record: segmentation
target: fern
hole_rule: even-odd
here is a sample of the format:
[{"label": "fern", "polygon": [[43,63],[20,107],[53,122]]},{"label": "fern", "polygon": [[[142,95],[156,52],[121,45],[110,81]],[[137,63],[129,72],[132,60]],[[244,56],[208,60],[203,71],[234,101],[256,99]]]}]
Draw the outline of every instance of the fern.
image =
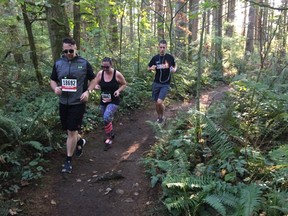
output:
[{"label": "fern", "polygon": [[209,196],[205,197],[204,202],[210,205],[211,206],[219,213],[223,216],[227,215],[226,214],[226,209],[221,200],[221,197],[218,197],[217,195],[211,194],[213,195],[207,195]]},{"label": "fern", "polygon": [[39,151],[39,152],[43,151],[43,146],[40,142],[34,141],[26,141],[28,142],[24,142],[24,144],[31,146],[35,149]]},{"label": "fern", "polygon": [[259,186],[255,184],[250,184],[250,185],[243,187],[241,191],[240,192],[240,203],[242,211],[242,215],[240,216],[249,216],[256,212],[259,208],[261,203],[261,198],[262,192]]},{"label": "fern", "polygon": [[[270,191],[266,194],[264,196],[267,201],[266,203],[261,206],[264,211],[267,212],[267,215],[272,216],[277,216],[281,214],[281,213],[288,214],[287,202],[288,198],[288,192],[286,191],[279,191],[275,189]],[[269,203],[269,205],[264,205],[267,203]]]},{"label": "fern", "polygon": [[203,127],[203,131],[209,136],[209,140],[211,141],[213,145],[212,147],[214,151],[213,154],[217,154],[220,158],[224,160],[228,158],[230,158],[234,156],[234,148],[233,144],[229,142],[228,137],[213,121],[204,114],[195,110],[189,110],[188,114],[194,115],[198,115],[201,119]]},{"label": "fern", "polygon": [[186,213],[191,211],[196,212],[200,205],[203,195],[212,188],[206,185],[213,185],[213,178],[209,176],[209,177],[186,176],[184,175],[170,175],[165,178],[162,184],[163,188],[164,195],[167,197],[164,201],[165,206],[171,211],[175,208],[180,212],[186,212]]},{"label": "fern", "polygon": [[8,143],[11,142],[16,141],[17,143],[21,134],[21,129],[18,127],[16,122],[4,116],[0,115],[0,144]]},{"label": "fern", "polygon": [[[195,208],[197,207],[197,203],[199,203],[195,200],[188,197],[190,196],[170,196],[164,200],[164,203],[167,208],[172,215],[180,215],[178,216],[187,215],[192,215],[190,212]],[[178,211],[175,211],[176,210]]]}]

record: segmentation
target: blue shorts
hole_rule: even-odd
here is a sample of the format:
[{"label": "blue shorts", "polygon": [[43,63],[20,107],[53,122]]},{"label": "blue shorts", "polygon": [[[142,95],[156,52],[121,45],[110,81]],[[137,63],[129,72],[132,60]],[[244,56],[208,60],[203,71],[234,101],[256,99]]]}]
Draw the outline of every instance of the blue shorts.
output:
[{"label": "blue shorts", "polygon": [[152,100],[156,101],[155,102],[159,99],[161,99],[163,101],[167,95],[170,89],[170,84],[164,84],[153,82],[152,87]]},{"label": "blue shorts", "polygon": [[84,114],[85,113],[86,105],[85,103],[80,104],[76,105],[65,105],[60,103],[59,108],[59,110],[60,118],[63,130],[75,131],[79,131],[81,128],[82,123]]}]

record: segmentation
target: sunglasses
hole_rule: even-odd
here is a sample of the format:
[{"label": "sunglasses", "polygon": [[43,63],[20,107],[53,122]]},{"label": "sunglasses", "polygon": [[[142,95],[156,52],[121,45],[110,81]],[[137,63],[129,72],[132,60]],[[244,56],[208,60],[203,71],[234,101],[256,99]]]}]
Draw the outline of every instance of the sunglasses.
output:
[{"label": "sunglasses", "polygon": [[109,66],[101,66],[102,69],[109,69],[111,67]]},{"label": "sunglasses", "polygon": [[69,52],[70,53],[74,53],[74,49],[68,49],[70,50],[65,49],[64,51],[63,49],[63,53],[67,54]]}]

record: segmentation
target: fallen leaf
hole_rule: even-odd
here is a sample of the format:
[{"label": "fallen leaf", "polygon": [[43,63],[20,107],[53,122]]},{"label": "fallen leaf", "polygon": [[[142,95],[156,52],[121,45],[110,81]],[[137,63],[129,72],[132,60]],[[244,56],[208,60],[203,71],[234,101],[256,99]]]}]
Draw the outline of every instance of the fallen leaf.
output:
[{"label": "fallen leaf", "polygon": [[17,215],[17,209],[13,208],[11,209],[9,209],[9,214],[12,215]]},{"label": "fallen leaf", "polygon": [[112,189],[110,188],[106,188],[106,192],[104,194],[106,195],[112,191]]}]

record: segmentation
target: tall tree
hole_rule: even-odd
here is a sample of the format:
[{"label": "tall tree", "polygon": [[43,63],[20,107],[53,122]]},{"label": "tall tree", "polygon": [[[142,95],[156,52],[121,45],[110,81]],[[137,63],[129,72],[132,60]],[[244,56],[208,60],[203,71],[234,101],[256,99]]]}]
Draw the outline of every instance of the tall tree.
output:
[{"label": "tall tree", "polygon": [[227,11],[228,9],[227,16],[227,22],[228,24],[226,30],[225,35],[229,37],[232,37],[234,33],[234,28],[235,12],[235,5],[236,1],[234,0],[228,0],[228,6]]},{"label": "tall tree", "polygon": [[118,26],[116,12],[115,6],[115,2],[110,2],[109,4],[110,8],[109,19],[109,31],[111,38],[110,38],[112,46],[113,51],[115,51],[119,49],[119,43]]},{"label": "tall tree", "polygon": [[[287,17],[287,10],[283,10],[285,11],[282,11],[282,28],[280,28],[280,31],[282,31],[282,35],[285,35],[282,38],[283,42],[282,40],[282,48],[283,46],[282,53],[283,51],[282,55],[284,55],[281,57],[284,57],[285,52],[286,54],[285,48],[287,45],[287,37],[285,37],[286,34],[287,36],[287,31],[288,27],[287,27],[288,22]],[[287,0],[282,0],[282,4],[284,8],[287,8],[288,2]]]},{"label": "tall tree", "polygon": [[32,61],[35,71],[36,77],[38,81],[38,82],[41,86],[43,83],[43,77],[39,69],[38,58],[36,51],[36,47],[33,33],[32,28],[32,23],[29,18],[25,2],[24,1],[21,5],[22,13],[25,27],[27,32],[29,44],[30,50],[30,57]]},{"label": "tall tree", "polygon": [[158,39],[164,39],[165,35],[164,37],[164,28],[165,24],[164,19],[164,5],[163,7],[164,0],[156,0],[155,5],[155,10],[157,13],[157,35]]},{"label": "tall tree", "polygon": [[175,26],[175,32],[176,48],[175,46],[176,55],[182,59],[184,59],[186,58],[185,53],[185,41],[188,30],[188,22],[185,11],[186,7],[185,8],[186,2],[182,0],[177,0],[176,4],[176,8]]},{"label": "tall tree", "polygon": [[129,7],[129,30],[130,28],[129,36],[129,40],[132,44],[134,40],[134,20],[133,7],[132,2],[130,2]]},{"label": "tall tree", "polygon": [[[199,6],[199,0],[189,0],[189,27],[188,42],[189,46],[188,47],[188,58],[191,62],[192,58],[192,49],[193,51],[191,44],[198,39],[198,24],[199,20],[198,16]],[[204,28],[203,26],[202,28]]]},{"label": "tall tree", "polygon": [[198,16],[199,10],[199,0],[189,0],[189,31],[190,33],[188,39],[189,37],[189,45],[192,41],[196,41],[198,37],[198,26],[199,20]]},{"label": "tall tree", "polygon": [[223,64],[222,37],[222,28],[223,0],[218,0],[218,8],[217,6],[214,10],[214,12],[215,20],[214,18],[215,24],[214,31],[215,33],[214,38],[214,42],[213,46],[214,50],[214,57],[215,55],[214,61],[214,65],[215,65],[213,69],[213,78],[218,80],[223,78]]},{"label": "tall tree", "polygon": [[80,0],[74,0],[73,9],[74,20],[73,37],[76,42],[77,46],[77,47],[80,51],[81,45],[81,40],[80,42],[81,32],[80,25],[81,21],[80,4]]},{"label": "tall tree", "polygon": [[62,52],[62,41],[64,37],[70,36],[70,30],[68,22],[68,20],[64,5],[65,1],[66,0],[48,0],[48,6],[46,6],[46,13],[47,23],[50,41],[52,52],[52,56],[54,61],[59,58]]},{"label": "tall tree", "polygon": [[253,4],[251,3],[250,3],[248,19],[248,23],[247,32],[246,41],[245,52],[244,54],[246,59],[248,57],[250,53],[253,53],[254,49],[254,44],[253,46],[254,38],[255,25],[256,15],[256,11]]},{"label": "tall tree", "polygon": [[122,56],[123,48],[122,50],[123,40],[123,36],[124,38],[123,34],[124,24],[125,17],[126,13],[125,15],[126,3],[127,3],[126,1],[122,4],[120,11],[120,31],[119,52],[119,68],[121,71],[122,63]]},{"label": "tall tree", "polygon": [[[22,49],[24,43],[22,37],[20,37],[21,33],[20,23],[20,19],[17,15],[18,11],[14,9],[17,8],[16,3],[12,1],[5,1],[4,5],[6,6],[4,9],[4,13],[9,16],[19,18],[14,20],[13,22],[11,18],[7,24],[8,28],[8,32],[9,38],[8,37],[9,45],[9,50],[5,55],[6,58],[9,54],[13,54],[14,60],[20,67],[22,67],[25,61],[23,56]],[[17,79],[19,75],[19,71],[15,71],[15,79]]]},{"label": "tall tree", "polygon": [[244,36],[246,35],[246,27],[247,13],[247,6],[248,8],[247,4],[248,5],[247,1],[245,1],[244,6],[244,13],[243,11],[244,15],[242,22],[242,28],[241,35]]}]

